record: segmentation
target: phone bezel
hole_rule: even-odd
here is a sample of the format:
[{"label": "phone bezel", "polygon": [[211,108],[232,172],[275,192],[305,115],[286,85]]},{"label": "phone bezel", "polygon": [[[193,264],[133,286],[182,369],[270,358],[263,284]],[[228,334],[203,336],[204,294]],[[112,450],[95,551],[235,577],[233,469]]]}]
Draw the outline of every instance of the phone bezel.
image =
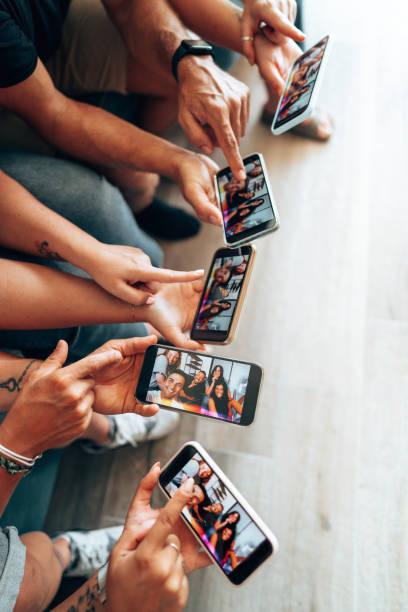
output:
[{"label": "phone bezel", "polygon": [[218,179],[229,172],[231,172],[230,167],[222,168],[214,177],[214,182],[217,201],[221,211],[224,242],[226,246],[232,248],[248,244],[253,239],[255,239],[279,229],[279,216],[276,204],[270,184],[263,157],[261,153],[256,152],[243,159],[244,165],[253,161],[259,160],[263,171],[267,190],[271,203],[272,212],[275,217],[271,220],[252,228],[246,230],[237,234],[236,239],[232,239],[227,236],[223,214],[222,205],[219,190]]},{"label": "phone bezel", "polygon": [[185,516],[181,513],[181,517],[214,564],[226,579],[234,586],[240,586],[246,580],[255,573],[266,559],[278,551],[279,545],[275,536],[240,493],[217,464],[199,443],[195,441],[188,441],[179,450],[166,464],[162,469],[159,479],[159,485],[166,498],[171,498],[165,487],[194,454],[198,452],[209,466],[251,518],[258,528],[264,535],[265,539],[238,567],[229,574],[225,574],[215,558]]},{"label": "phone bezel", "polygon": [[[194,319],[193,325],[189,336],[194,340],[205,343],[224,344],[231,342],[236,330],[241,311],[253,266],[256,253],[256,249],[251,243],[235,248],[222,247],[215,252],[210,265],[201,297]],[[228,330],[224,331],[212,330],[200,330],[195,328],[202,303],[203,297],[207,288],[211,273],[214,267],[216,258],[241,256],[239,255],[249,255],[249,257],[243,277],[242,282],[234,312],[231,318]]]},{"label": "phone bezel", "polygon": [[[294,127],[306,119],[312,114],[315,103],[321,83],[322,78],[326,65],[329,52],[332,42],[332,35],[326,35],[295,60],[290,69],[284,87],[282,94],[279,100],[275,114],[271,126],[271,130],[274,135],[279,135]],[[327,39],[323,55],[314,84],[311,96],[307,105],[298,111],[292,116],[290,118],[278,123],[277,120],[284,95],[286,90],[295,64],[311,50],[325,39]]]},{"label": "phone bezel", "polygon": [[200,417],[211,419],[212,421],[241,426],[250,426],[254,421],[258,402],[261,391],[263,376],[263,369],[259,364],[242,360],[180,348],[156,344],[150,346],[146,351],[139,378],[136,390],[134,395],[138,401],[149,404],[155,403],[146,399],[152,370],[158,350],[163,349],[168,349],[182,351],[199,355],[240,363],[247,364],[251,366],[248,378],[247,389],[241,418],[239,422],[235,422],[217,417],[193,412],[186,410],[158,404],[161,409],[171,410],[175,412]]}]

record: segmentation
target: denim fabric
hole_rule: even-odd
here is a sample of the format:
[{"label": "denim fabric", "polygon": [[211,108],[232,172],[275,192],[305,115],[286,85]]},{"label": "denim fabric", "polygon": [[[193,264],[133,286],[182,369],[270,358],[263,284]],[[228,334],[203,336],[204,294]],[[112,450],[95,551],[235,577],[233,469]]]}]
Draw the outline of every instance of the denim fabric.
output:
[{"label": "denim fabric", "polygon": [[[163,259],[162,251],[158,244],[140,229],[133,215],[118,189],[108,182],[103,176],[88,168],[74,162],[36,154],[2,149],[0,153],[0,168],[26,188],[44,204],[99,240],[111,244],[120,244],[138,247],[148,254],[155,266],[161,266]],[[124,323],[73,328],[41,330],[19,331],[0,330],[0,348],[20,350],[24,355],[43,358],[51,352],[60,338],[67,340],[70,348],[69,361],[79,359],[111,338],[122,338],[147,335],[145,324]],[[0,249],[0,257],[36,263],[75,274],[85,276],[82,271],[68,263],[49,260],[19,253],[6,249]]]}]

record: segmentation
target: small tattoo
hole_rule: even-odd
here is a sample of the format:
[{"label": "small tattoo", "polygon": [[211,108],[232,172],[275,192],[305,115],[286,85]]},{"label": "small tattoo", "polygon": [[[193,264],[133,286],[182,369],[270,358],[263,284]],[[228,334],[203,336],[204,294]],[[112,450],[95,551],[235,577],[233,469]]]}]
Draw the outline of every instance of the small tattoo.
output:
[{"label": "small tattoo", "polygon": [[60,261],[65,261],[59,254],[58,252],[50,250],[48,241],[45,241],[41,242],[37,241],[36,240],[35,245],[40,255],[41,255],[49,259]]},{"label": "small tattoo", "polygon": [[30,367],[36,360],[34,359],[28,364],[21,375],[18,380],[12,377],[5,381],[0,383],[0,389],[5,389],[11,393],[15,391],[20,392],[21,390],[21,383]]}]

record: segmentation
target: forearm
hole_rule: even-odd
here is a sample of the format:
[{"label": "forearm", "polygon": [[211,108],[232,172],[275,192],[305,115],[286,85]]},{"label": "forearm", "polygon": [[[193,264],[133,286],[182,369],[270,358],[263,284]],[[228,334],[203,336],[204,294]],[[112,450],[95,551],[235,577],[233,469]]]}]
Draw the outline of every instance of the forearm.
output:
[{"label": "forearm", "polygon": [[68,598],[61,603],[57,607],[53,609],[53,612],[99,612],[109,610],[109,605],[103,606],[98,596],[97,573],[87,580],[83,585]]},{"label": "forearm", "polygon": [[57,260],[65,260],[85,270],[90,257],[95,255],[96,250],[101,247],[101,243],[66,219],[45,206],[15,180],[0,171],[0,213],[2,221],[0,225],[0,244],[8,248]]},{"label": "forearm", "polygon": [[[13,493],[21,479],[23,475],[13,475],[9,474],[2,468],[0,468],[0,518],[3,513]],[[1,426],[0,428],[0,444],[1,442]]]},{"label": "forearm", "polygon": [[238,7],[228,0],[213,0],[209,2],[206,0],[169,0],[170,3],[177,12],[184,24],[204,39],[215,44],[226,47],[239,53],[242,53],[241,40],[241,32],[240,21],[242,13],[242,9]]},{"label": "forearm", "polygon": [[38,265],[0,259],[0,319],[2,329],[48,329],[122,322],[138,322],[148,320],[148,306],[133,306],[114,297],[107,293],[92,281]]},{"label": "forearm", "polygon": [[115,168],[123,168],[154,172],[172,179],[176,177],[179,158],[190,154],[185,150],[161,138],[142,130],[131,124],[101,109],[66,98],[64,102],[64,112],[59,114],[55,117],[54,128],[50,130],[48,124],[42,126],[37,122],[36,127],[43,136],[56,147],[76,157],[95,164]]},{"label": "forearm", "polygon": [[21,390],[24,384],[33,370],[35,370],[40,362],[36,360],[22,358],[0,351],[0,412],[8,411],[15,399],[17,395]]},{"label": "forearm", "polygon": [[124,39],[128,50],[133,58],[139,63],[148,65],[154,70],[158,69],[168,75],[170,80],[173,81],[171,70],[171,58],[183,39],[197,38],[194,34],[188,31],[180,18],[167,0],[136,0],[125,2],[118,2],[114,0],[102,0],[112,19],[116,24]]},{"label": "forearm", "polygon": [[[2,467],[0,467],[0,516],[2,515],[15,489],[23,476],[23,474],[10,474]],[[13,431],[8,431],[8,428],[4,425],[0,425],[0,444],[6,448],[17,453],[23,454],[21,447],[19,445],[19,441],[16,437]]]}]

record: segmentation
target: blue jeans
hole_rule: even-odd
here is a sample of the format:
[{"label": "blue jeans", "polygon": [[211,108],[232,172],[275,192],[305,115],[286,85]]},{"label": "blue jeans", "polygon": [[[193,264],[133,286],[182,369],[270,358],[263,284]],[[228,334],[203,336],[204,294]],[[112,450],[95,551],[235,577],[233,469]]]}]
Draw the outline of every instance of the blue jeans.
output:
[{"label": "blue jeans", "polygon": [[[163,259],[162,251],[158,244],[140,229],[133,215],[118,189],[108,182],[105,178],[89,168],[70,161],[29,153],[0,149],[0,168],[26,188],[41,202],[99,240],[106,243],[127,245],[140,248],[148,254],[154,266],[161,266]],[[45,358],[53,349],[60,338],[65,339],[69,345],[69,362],[81,358],[108,340],[114,338],[124,338],[146,335],[147,331],[144,323],[121,323],[58,329],[20,331],[10,330],[0,330],[0,348],[20,350],[27,357]],[[66,262],[53,261],[0,248],[0,257],[39,264],[86,277],[84,272]]]}]

